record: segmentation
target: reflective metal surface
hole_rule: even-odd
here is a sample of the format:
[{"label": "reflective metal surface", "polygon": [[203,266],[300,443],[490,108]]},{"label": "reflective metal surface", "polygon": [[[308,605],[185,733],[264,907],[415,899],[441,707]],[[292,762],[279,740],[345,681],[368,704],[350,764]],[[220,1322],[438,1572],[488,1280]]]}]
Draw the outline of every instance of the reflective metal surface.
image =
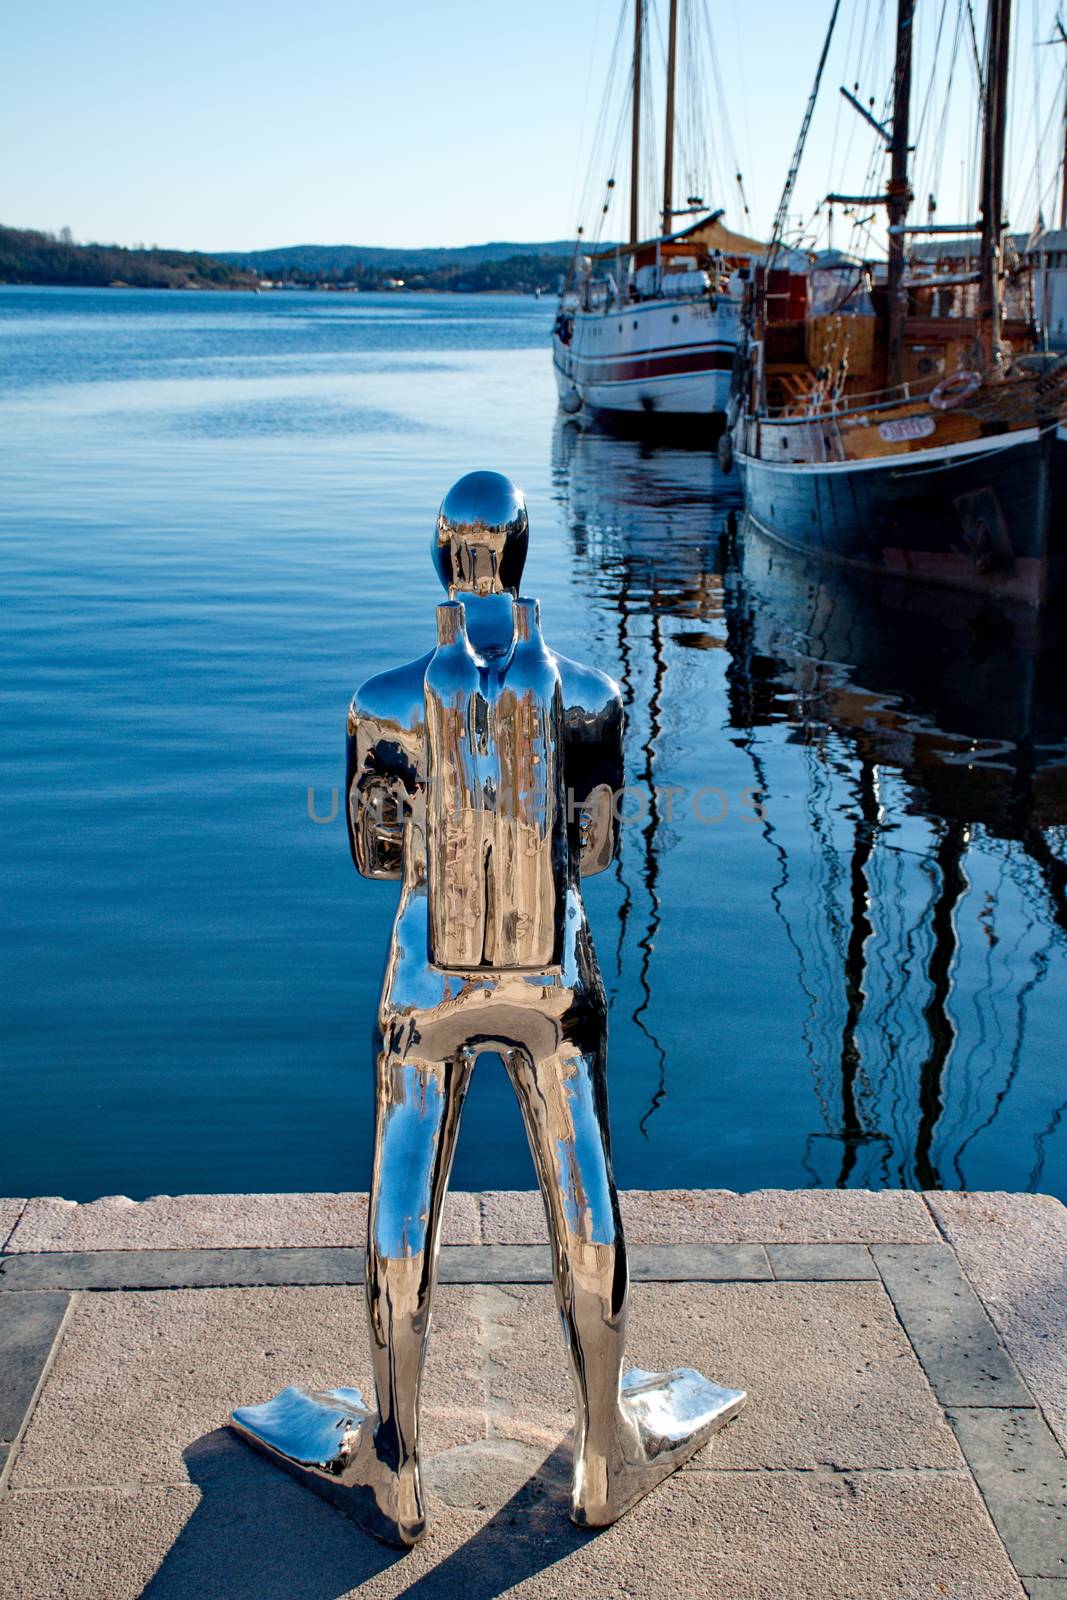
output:
[{"label": "reflective metal surface", "polygon": [[427,762],[427,864],[430,962],[437,968],[464,971],[473,967],[500,970],[559,968],[562,955],[564,893],[566,881],[566,800],[563,781],[563,706],[561,673],[541,638],[537,601],[515,600],[513,631],[502,653],[476,654],[467,636],[464,605],[454,599],[438,607],[438,647],[424,672]]},{"label": "reflective metal surface", "polygon": [[441,581],[450,592],[461,591],[482,596],[516,590],[526,559],[528,536],[528,515],[523,495],[505,476],[492,472],[472,472],[457,481],[445,496],[438,513],[432,550]]},{"label": "reflective metal surface", "polygon": [[348,816],[353,858],[364,877],[402,879],[378,1016],[377,1111],[367,1253],[366,1292],[377,1409],[369,1414],[353,1389],[310,1395],[289,1389],[268,1404],[234,1413],[238,1432],[326,1494],[378,1537],[407,1547],[425,1531],[418,1453],[419,1388],[426,1351],[443,1204],[472,1067],[482,1051],[499,1051],[519,1100],[547,1214],[556,1289],[577,1403],[571,1516],[582,1526],[610,1524],[688,1458],[745,1403],[743,1391],[720,1388],[686,1368],[659,1375],[623,1370],[628,1282],[625,1249],[610,1158],[605,1074],[606,1002],[581,896],[581,876],[609,866],[617,843],[616,795],[622,787],[623,712],[618,687],[604,675],[550,652],[541,636],[537,602],[513,597],[526,555],[527,515],[521,494],[498,474],[477,473],[460,480],[441,505],[433,550],[451,599],[439,607],[436,651],[367,681],[349,711]]}]

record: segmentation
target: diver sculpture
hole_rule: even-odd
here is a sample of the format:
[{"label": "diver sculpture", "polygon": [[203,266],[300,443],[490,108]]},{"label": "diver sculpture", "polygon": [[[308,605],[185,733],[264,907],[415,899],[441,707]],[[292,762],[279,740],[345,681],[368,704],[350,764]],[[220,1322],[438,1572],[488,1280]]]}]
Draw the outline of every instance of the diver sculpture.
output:
[{"label": "diver sculpture", "polygon": [[556,1289],[576,1394],[572,1518],[585,1527],[610,1524],[698,1450],[746,1401],[742,1391],[721,1388],[687,1368],[659,1375],[623,1367],[628,1281],[622,1229],[610,1159],[605,1077],[606,1001],[581,898],[581,876],[604,870],[616,849],[623,754],[623,710],[618,688],[607,676],[550,652],[541,635],[538,602],[517,596],[529,539],[525,500],[506,477],[477,471],[456,482],[441,504],[433,541],[434,560],[449,597],[437,610],[438,643],[431,655],[371,678],[358,690],[349,712],[347,803],[350,842],[356,866],[364,877],[402,880],[380,1005],[376,1046],[376,1127],[366,1262],[366,1298],[377,1404],[371,1409],[355,1388],[310,1393],[291,1387],[268,1403],[233,1412],[236,1431],[386,1542],[410,1547],[425,1531],[418,1451],[419,1389],[426,1352],[444,1200],[471,1070],[481,1051],[499,1052],[518,1096],[548,1218]]}]

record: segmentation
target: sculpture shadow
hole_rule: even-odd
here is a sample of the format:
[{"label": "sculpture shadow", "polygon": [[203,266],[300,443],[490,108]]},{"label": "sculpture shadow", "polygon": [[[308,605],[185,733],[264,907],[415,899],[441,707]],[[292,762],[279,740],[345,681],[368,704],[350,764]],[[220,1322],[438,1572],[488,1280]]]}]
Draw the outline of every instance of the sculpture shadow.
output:
[{"label": "sculpture shadow", "polygon": [[[522,1581],[584,1550],[601,1530],[579,1530],[569,1518],[569,1483],[572,1459],[572,1443],[568,1437],[470,1537],[413,1580],[402,1592],[405,1600],[454,1600],[458,1594],[465,1600],[495,1600]],[[438,1523],[446,1521],[449,1507],[434,1507]]]},{"label": "sculpture shadow", "polygon": [[592,1536],[575,1528],[568,1520],[566,1498],[560,1487],[561,1473],[569,1472],[570,1448],[566,1443],[458,1548],[448,1543],[448,1517],[470,1526],[472,1511],[434,1503],[430,1510],[441,1544],[441,1559],[427,1570],[426,1557],[433,1558],[433,1535],[411,1556],[380,1544],[337,1511],[243,1445],[224,1429],[196,1440],[183,1454],[191,1481],[201,1490],[201,1501],[142,1593],[142,1600],[202,1600],[205,1595],[238,1600],[338,1600],[398,1563],[412,1563],[411,1581],[396,1592],[416,1600],[493,1600],[516,1584],[585,1547]]},{"label": "sculpture shadow", "polygon": [[182,1453],[191,1482],[201,1490],[201,1501],[142,1593],[142,1600],[203,1600],[206,1595],[232,1600],[335,1600],[389,1568],[402,1554],[376,1542],[281,1471],[255,1455],[224,1428],[197,1439]]}]

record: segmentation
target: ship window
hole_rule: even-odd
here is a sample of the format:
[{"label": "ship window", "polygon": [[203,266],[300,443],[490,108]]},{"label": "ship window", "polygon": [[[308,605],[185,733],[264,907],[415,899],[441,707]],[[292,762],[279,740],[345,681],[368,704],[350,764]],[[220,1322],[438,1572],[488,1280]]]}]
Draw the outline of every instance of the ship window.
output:
[{"label": "ship window", "polygon": [[633,328],[636,330],[638,326],[638,323],[636,319],[634,319],[633,324]]},{"label": "ship window", "polygon": [[677,324],[679,321],[679,315],[675,312],[672,316],[672,323]]},{"label": "ship window", "polygon": [[618,326],[618,331],[622,332],[623,328],[623,324],[620,322]]}]

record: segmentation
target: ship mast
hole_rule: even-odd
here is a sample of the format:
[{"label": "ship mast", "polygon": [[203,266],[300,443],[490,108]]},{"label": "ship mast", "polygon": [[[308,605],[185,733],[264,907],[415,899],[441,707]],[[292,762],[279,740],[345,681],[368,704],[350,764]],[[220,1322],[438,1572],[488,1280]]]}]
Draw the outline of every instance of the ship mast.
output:
[{"label": "ship mast", "polygon": [[987,85],[984,110],[981,209],[981,248],[979,310],[979,332],[983,356],[988,366],[998,366],[1000,357],[1001,315],[1001,251],[1004,199],[1004,172],[1011,7],[1010,0],[989,0]]},{"label": "ship mast", "polygon": [[675,120],[675,90],[678,0],[670,0],[669,13],[664,158],[664,176],[662,230],[664,236],[670,235],[673,215],[673,167]]},{"label": "ship mast", "polygon": [[904,328],[907,306],[904,284],[905,256],[905,238],[904,225],[911,198],[908,176],[908,166],[914,0],[899,0],[898,11],[893,116],[890,145],[891,169],[886,201],[889,227],[887,286],[888,322],[887,387],[894,388],[902,382]]},{"label": "ship mast", "polygon": [[635,26],[634,39],[631,152],[630,217],[630,246],[633,250],[639,242],[640,123],[641,109],[641,69],[643,34],[643,0],[635,0]]},{"label": "ship mast", "polygon": [[[1059,222],[1060,229],[1067,228],[1067,84],[1065,84],[1063,119],[1064,142],[1063,146]],[[1062,43],[1067,47],[1067,32],[1062,21],[1057,17],[1056,27]]]}]

